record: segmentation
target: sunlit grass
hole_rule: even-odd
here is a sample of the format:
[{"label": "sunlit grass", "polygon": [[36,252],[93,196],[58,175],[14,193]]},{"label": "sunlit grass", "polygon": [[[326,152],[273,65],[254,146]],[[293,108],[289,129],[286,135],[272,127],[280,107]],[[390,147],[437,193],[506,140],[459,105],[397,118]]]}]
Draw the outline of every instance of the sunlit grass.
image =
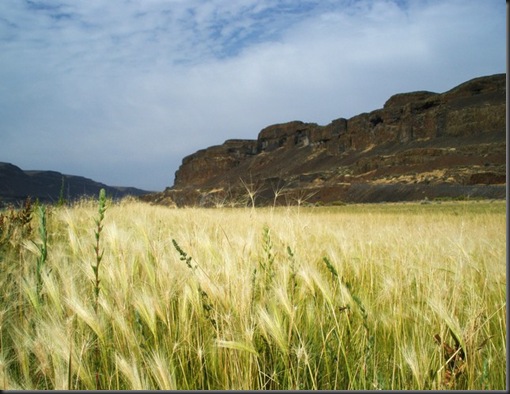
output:
[{"label": "sunlit grass", "polygon": [[[1,241],[0,380],[1,389],[208,389],[409,389],[506,389],[506,269],[505,202],[461,202],[355,205],[316,208],[290,207],[259,209],[169,209],[126,200],[119,203],[108,202],[101,224],[100,249],[104,251],[97,279],[93,268],[97,263],[96,241],[98,201],[83,201],[71,207],[46,207],[46,231],[16,232]],[[43,232],[47,236],[44,266],[40,262]],[[35,215],[30,224],[35,230],[40,223]],[[96,309],[96,288],[100,288]]]}]

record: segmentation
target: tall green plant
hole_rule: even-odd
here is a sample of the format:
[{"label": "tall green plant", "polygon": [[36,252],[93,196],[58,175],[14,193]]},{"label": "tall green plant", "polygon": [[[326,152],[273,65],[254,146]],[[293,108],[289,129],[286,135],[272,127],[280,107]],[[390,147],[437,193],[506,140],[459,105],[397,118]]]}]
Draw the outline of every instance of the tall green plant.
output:
[{"label": "tall green plant", "polygon": [[92,266],[94,274],[94,310],[97,315],[100,289],[99,268],[101,262],[103,257],[104,251],[100,247],[100,238],[103,227],[104,216],[106,209],[106,194],[105,189],[101,189],[99,195],[99,202],[98,211],[99,215],[97,219],[95,219],[96,228],[95,231],[95,238],[96,242],[94,248],[96,260],[96,264]]},{"label": "tall green plant", "polygon": [[[99,194],[98,209],[99,216],[95,221],[96,226],[95,237],[96,242],[94,248],[96,260],[96,264],[92,266],[94,274],[94,311],[97,318],[98,311],[100,287],[99,270],[100,264],[103,258],[104,250],[101,250],[100,243],[101,234],[103,227],[104,216],[106,209],[106,194],[105,189],[101,189]],[[100,390],[99,375],[100,354],[99,349],[99,338],[95,334],[95,347],[94,345],[95,371],[96,389]]]}]

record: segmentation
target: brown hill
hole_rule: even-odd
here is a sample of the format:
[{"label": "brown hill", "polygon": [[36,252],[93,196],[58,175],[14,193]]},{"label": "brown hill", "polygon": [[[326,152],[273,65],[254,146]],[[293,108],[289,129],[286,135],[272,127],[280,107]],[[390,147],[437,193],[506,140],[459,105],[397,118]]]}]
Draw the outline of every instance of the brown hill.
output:
[{"label": "brown hill", "polygon": [[228,203],[252,203],[251,196],[257,205],[275,204],[292,204],[304,202],[369,202],[471,197],[476,198],[506,198],[506,73],[472,79],[442,94],[425,91],[397,94],[389,98],[382,109],[360,114],[349,119],[339,118],[324,126],[296,121],[268,126],[261,130],[256,140],[228,140],[221,145],[204,149],[184,158],[175,176],[175,184],[163,192],[145,196],[144,200],[166,204],[207,206]]}]

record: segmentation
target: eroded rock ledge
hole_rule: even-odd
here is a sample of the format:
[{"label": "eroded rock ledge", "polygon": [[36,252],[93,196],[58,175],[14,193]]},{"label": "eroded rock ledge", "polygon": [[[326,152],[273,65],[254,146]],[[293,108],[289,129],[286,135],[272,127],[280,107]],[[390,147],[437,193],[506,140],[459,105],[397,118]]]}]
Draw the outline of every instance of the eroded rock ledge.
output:
[{"label": "eroded rock ledge", "polygon": [[250,204],[253,196],[257,205],[310,203],[394,201],[462,197],[505,198],[506,172],[506,73],[472,79],[442,94],[425,91],[397,94],[389,98],[382,109],[360,114],[349,119],[339,118],[324,126],[296,121],[268,126],[259,132],[257,140],[227,140],[223,144],[200,150],[184,158],[175,176],[174,185],[163,192],[144,196],[149,201],[181,206],[194,205]]}]

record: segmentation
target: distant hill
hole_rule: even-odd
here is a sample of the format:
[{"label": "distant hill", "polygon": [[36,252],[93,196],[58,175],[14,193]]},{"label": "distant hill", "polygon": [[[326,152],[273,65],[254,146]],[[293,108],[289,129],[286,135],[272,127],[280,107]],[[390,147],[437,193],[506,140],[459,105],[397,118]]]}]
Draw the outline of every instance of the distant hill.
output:
[{"label": "distant hill", "polygon": [[184,158],[175,176],[174,185],[162,192],[143,196],[144,200],[161,204],[208,206],[234,202],[249,203],[249,192],[253,193],[257,205],[280,204],[294,204],[304,201],[313,203],[404,201],[441,198],[506,198],[506,74],[498,74],[469,80],[443,93],[424,91],[397,94],[389,98],[381,109],[357,115],[349,119],[339,118],[324,126],[296,121],[268,126],[260,131],[256,140],[227,140],[223,144],[202,149]]},{"label": "distant hill", "polygon": [[119,187],[106,185],[81,176],[67,175],[54,171],[24,170],[10,163],[0,162],[0,207],[9,204],[18,204],[30,196],[34,202],[37,198],[40,202],[49,203],[56,203],[59,199],[62,189],[64,193],[64,198],[68,201],[76,200],[84,196],[97,196],[101,188],[104,188],[108,196],[114,199],[118,199],[128,195],[135,196],[140,196],[149,193],[148,191],[130,187]]}]

